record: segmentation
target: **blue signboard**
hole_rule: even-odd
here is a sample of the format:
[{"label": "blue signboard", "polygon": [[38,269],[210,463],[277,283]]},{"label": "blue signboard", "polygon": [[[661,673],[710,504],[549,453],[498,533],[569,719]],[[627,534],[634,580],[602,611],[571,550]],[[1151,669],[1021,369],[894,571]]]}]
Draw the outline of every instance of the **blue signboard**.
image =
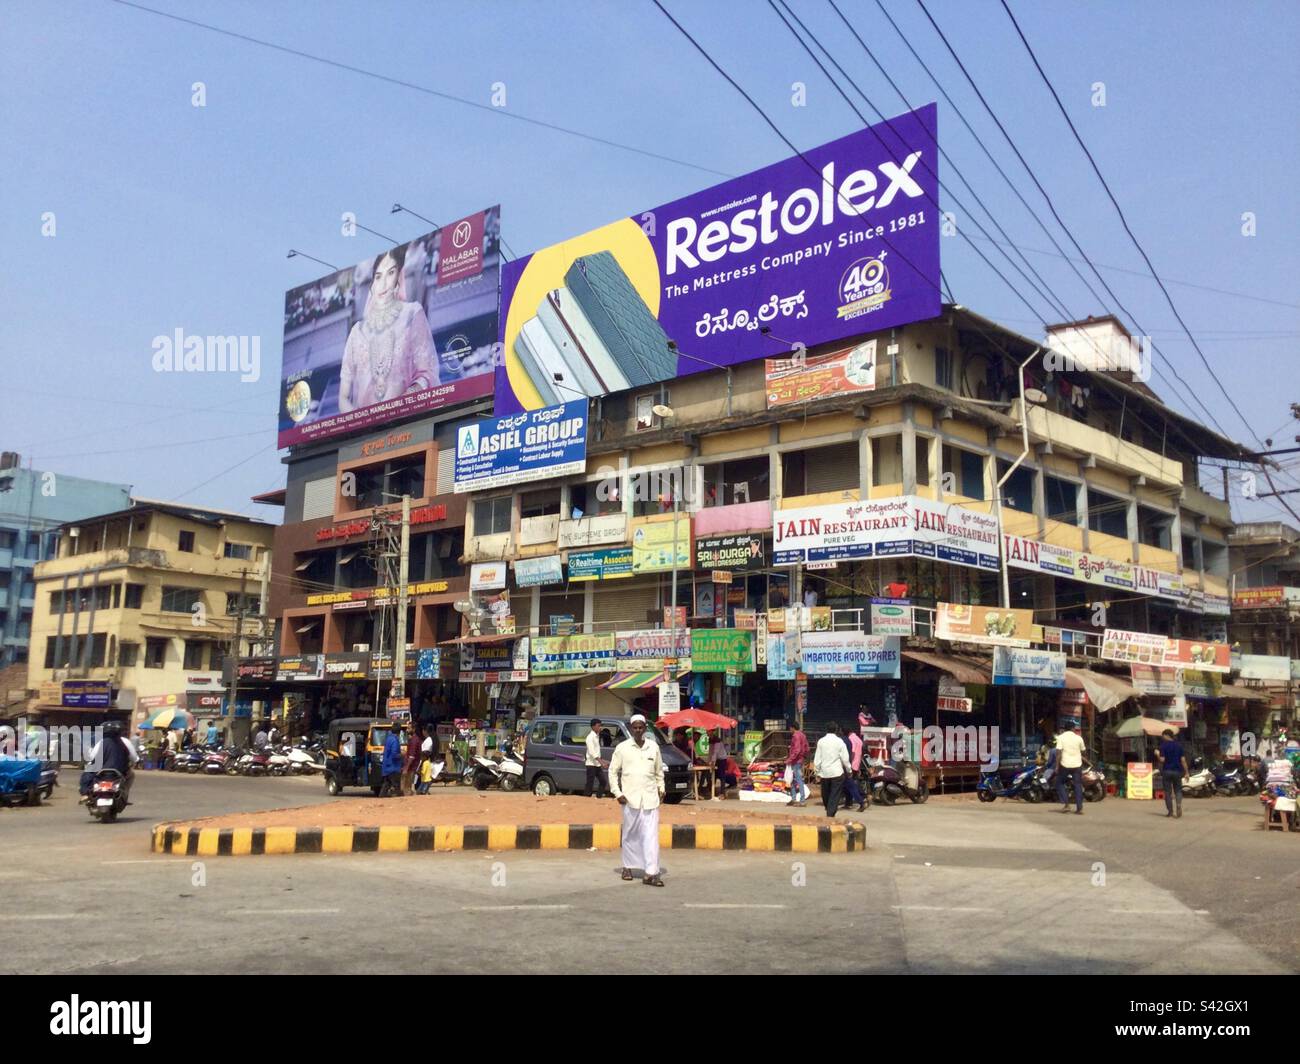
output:
[{"label": "blue signboard", "polygon": [[442,651],[438,648],[422,648],[417,650],[416,661],[416,679],[435,679],[439,677],[441,664],[440,657]]},{"label": "blue signboard", "polygon": [[458,433],[454,472],[454,492],[459,493],[494,488],[585,471],[588,400],[580,399],[558,405],[478,422],[461,427]]},{"label": "blue signboard", "polygon": [[562,564],[558,554],[544,557],[519,559],[514,564],[516,586],[521,587],[528,587],[559,583],[563,582]]},{"label": "blue signboard", "polygon": [[632,576],[633,555],[632,548],[628,546],[615,548],[580,552],[570,552],[568,558],[570,582],[627,577]]},{"label": "blue signboard", "polygon": [[1018,686],[1063,688],[1065,684],[1066,656],[1059,652],[995,646],[993,661],[993,681],[995,685],[1004,686],[1013,685]]},{"label": "blue signboard", "polygon": [[109,708],[112,703],[111,683],[107,681],[75,681],[69,680],[62,683],[62,703],[63,707],[82,708]]}]

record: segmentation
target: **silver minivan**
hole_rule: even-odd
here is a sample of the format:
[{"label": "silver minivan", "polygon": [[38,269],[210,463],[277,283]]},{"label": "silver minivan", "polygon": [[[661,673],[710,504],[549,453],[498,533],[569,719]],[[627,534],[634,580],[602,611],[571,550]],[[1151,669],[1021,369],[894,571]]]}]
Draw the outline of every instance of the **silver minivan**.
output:
[{"label": "silver minivan", "polygon": [[[584,791],[586,786],[585,743],[590,730],[591,716],[545,715],[531,722],[524,751],[524,783],[537,795]],[[678,749],[663,740],[662,734],[652,726],[647,730],[647,740],[659,742],[665,773],[665,801],[670,804],[678,803],[690,790],[690,762]],[[617,744],[632,737],[626,718],[601,717],[602,758],[607,762]]]}]

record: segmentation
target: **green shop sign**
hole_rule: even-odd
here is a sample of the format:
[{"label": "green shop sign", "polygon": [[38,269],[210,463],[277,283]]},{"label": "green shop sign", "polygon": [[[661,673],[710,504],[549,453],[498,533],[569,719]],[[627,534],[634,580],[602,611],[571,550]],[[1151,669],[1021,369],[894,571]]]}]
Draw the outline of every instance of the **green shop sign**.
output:
[{"label": "green shop sign", "polygon": [[694,672],[717,673],[726,673],[729,669],[741,672],[755,671],[753,631],[734,629],[693,629],[691,633],[692,643],[691,667]]}]

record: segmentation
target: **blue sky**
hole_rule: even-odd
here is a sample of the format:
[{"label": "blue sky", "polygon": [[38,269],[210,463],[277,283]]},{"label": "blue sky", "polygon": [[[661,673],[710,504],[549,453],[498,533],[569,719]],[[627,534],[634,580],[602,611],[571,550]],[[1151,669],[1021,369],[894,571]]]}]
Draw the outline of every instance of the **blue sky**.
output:
[{"label": "blue sky", "polygon": [[[451,219],[500,201],[504,239],[520,254],[788,156],[779,140],[647,0],[597,3],[194,3],[148,0],[148,6],[487,104],[496,82],[505,84],[506,110],[683,161],[676,163],[586,140],[278,52],[107,0],[0,0],[0,187],[3,340],[0,443],[51,470],[133,484],[137,494],[215,505],[279,520],[247,499],[284,483],[274,438],[284,291],[326,271],[285,253],[294,246],[342,267],[381,250],[382,238],[340,235],[340,213],[401,241],[428,229],[420,220],[388,212],[396,200],[431,218]],[[1295,280],[1300,217],[1294,190],[1300,167],[1300,7],[1294,4],[1009,2],[1162,277],[1212,365],[1257,434],[1294,446],[1300,303]],[[1251,443],[1164,302],[996,0],[926,0],[930,9],[1089,255],[1155,342],[1230,433]],[[861,124],[766,3],[663,2],[801,149],[846,134]],[[914,0],[882,1],[1031,205],[1046,219],[1047,209]],[[181,327],[186,333],[261,336],[261,380],[153,372],[151,340]],[[939,101],[940,142],[1019,246],[1053,250],[945,102]],[[1041,324],[961,239],[943,240],[943,268],[957,301],[1034,337]],[[836,0],[914,106],[940,97],[872,0]],[[906,109],[824,0],[789,2],[885,115]],[[1025,250],[1030,261],[1078,316],[1102,311],[1061,258]],[[1284,517],[1275,501],[1236,506],[1237,517]],[[191,106],[191,84],[206,84],[206,107]],[[792,106],[792,83],[807,84],[807,106]],[[1241,215],[1254,212],[1258,235],[1243,237]],[[1189,407],[1156,378],[1152,385],[1181,410]],[[54,212],[57,236],[41,235],[43,213]],[[1105,83],[1106,107],[1092,106],[1094,82]],[[941,178],[970,203],[951,169]]]}]

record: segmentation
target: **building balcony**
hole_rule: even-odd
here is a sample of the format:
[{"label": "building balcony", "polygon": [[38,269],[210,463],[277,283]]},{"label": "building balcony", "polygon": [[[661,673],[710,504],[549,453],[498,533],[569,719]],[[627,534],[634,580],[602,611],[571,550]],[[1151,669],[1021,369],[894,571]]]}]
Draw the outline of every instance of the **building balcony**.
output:
[{"label": "building balcony", "polygon": [[1137,562],[1143,566],[1173,574],[1178,572],[1178,560],[1176,554],[1172,551],[1143,544],[1139,544]]},{"label": "building balcony", "polygon": [[1135,560],[1133,556],[1134,552],[1132,543],[1127,539],[1118,537],[1095,531],[1090,531],[1088,536],[1089,542],[1089,552],[1111,560],[1133,565]]},{"label": "building balcony", "polygon": [[1204,492],[1197,486],[1188,483],[1184,488],[1181,504],[1186,510],[1209,517],[1217,525],[1232,526],[1230,508],[1228,503]]},{"label": "building balcony", "polygon": [[169,568],[166,552],[134,547],[89,552],[50,560],[40,564],[37,577],[42,580],[58,579],[65,575],[74,576],[78,573],[89,570],[128,567],[157,568]]},{"label": "building balcony", "polygon": [[9,548],[0,549],[0,570],[10,570],[13,566],[13,550]]},{"label": "building balcony", "polygon": [[[1028,410],[1028,428],[1031,436],[1039,442],[1051,442],[1054,447],[1072,451],[1083,456],[1095,456],[1096,461],[1130,476],[1145,476],[1149,481],[1164,485],[1182,487],[1183,473],[1181,463],[1101,430],[1040,407],[1030,406]],[[1010,415],[1018,420],[1023,416],[1017,399],[1012,404]]]}]

